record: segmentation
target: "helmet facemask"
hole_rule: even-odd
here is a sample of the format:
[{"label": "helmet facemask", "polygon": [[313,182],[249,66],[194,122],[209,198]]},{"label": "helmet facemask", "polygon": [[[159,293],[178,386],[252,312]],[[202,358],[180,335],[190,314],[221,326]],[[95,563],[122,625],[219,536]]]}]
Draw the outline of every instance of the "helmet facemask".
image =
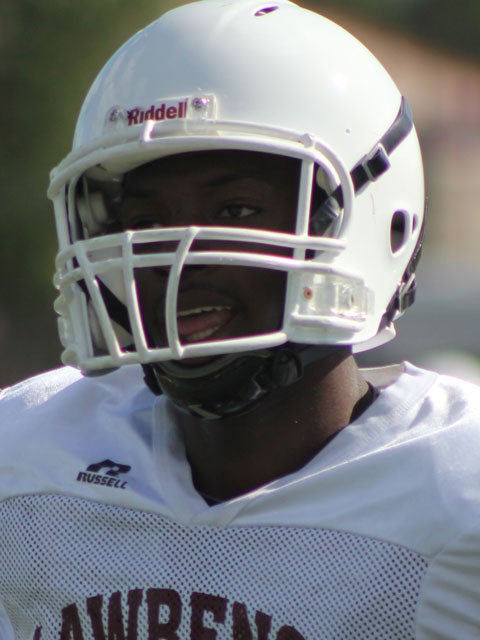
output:
[{"label": "helmet facemask", "polygon": [[[122,229],[117,212],[124,188],[118,178],[104,187],[98,181],[84,177],[74,185],[77,196],[68,198],[75,208],[70,215],[70,226],[80,237],[62,257],[66,276],[58,275],[58,282],[62,289],[76,287],[73,297],[83,296],[91,331],[91,349],[93,358],[104,359],[106,350],[130,361],[137,354],[138,361],[147,362],[222,354],[274,346],[286,341],[283,323],[283,303],[287,295],[287,280],[292,271],[319,271],[310,261],[320,251],[336,249],[337,242],[324,236],[304,238],[294,230],[298,197],[296,184],[289,208],[289,230],[272,230],[259,227],[219,226]],[[189,273],[204,269],[225,270],[224,283],[229,282],[228,269],[255,273],[254,283],[258,284],[266,272],[273,281],[281,302],[273,320],[267,320],[261,328],[255,327],[247,334],[235,335],[232,340],[206,341],[203,334],[196,340],[182,341],[179,324],[187,324],[181,319],[185,309],[177,308],[179,291],[188,286]],[[325,232],[337,224],[340,213],[321,212],[321,202],[326,196],[324,188],[305,186],[315,208],[313,226],[317,232],[321,225]],[[157,273],[158,300],[150,304],[142,300],[142,292],[148,288],[148,276],[153,272]],[[295,166],[295,181],[298,182],[300,161],[282,158]],[[267,309],[274,306],[264,295],[263,302]],[[157,332],[147,326],[153,323],[162,326]],[[237,152],[254,157],[256,152]],[[112,322],[118,327],[112,331]],[[109,366],[119,365],[112,361]]]}]

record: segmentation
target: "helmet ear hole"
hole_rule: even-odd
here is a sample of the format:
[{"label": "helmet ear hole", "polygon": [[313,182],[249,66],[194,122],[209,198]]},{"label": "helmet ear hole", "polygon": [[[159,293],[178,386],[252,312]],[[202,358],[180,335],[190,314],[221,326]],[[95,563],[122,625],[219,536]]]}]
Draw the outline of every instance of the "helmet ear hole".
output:
[{"label": "helmet ear hole", "polygon": [[397,253],[404,245],[407,239],[408,233],[408,227],[407,223],[408,217],[405,211],[398,210],[394,213],[392,217],[390,229],[390,242],[392,253]]}]

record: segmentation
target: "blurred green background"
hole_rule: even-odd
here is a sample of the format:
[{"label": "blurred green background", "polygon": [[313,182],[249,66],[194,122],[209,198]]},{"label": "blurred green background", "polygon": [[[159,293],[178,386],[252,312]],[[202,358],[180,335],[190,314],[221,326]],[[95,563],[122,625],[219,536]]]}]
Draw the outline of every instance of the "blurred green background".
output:
[{"label": "blurred green background", "polygon": [[[56,247],[52,212],[45,195],[49,171],[69,150],[76,116],[87,89],[104,62],[127,37],[168,9],[180,3],[173,0],[82,0],[2,0],[0,7],[0,62],[2,75],[0,185],[1,204],[0,233],[1,294],[0,299],[0,387],[41,370],[58,366],[60,349],[52,305],[55,295],[52,283],[53,263]],[[319,0],[301,3],[345,25],[362,39],[363,30],[370,27],[387,39],[398,37],[415,47],[458,65],[475,79],[480,63],[480,1],[464,0],[452,4],[450,0]],[[431,243],[431,259],[425,258],[435,276],[436,266],[447,255],[449,265],[464,256],[461,239],[441,238],[433,232]],[[427,171],[434,186],[437,181],[429,164],[428,147],[434,148],[435,127],[425,125],[419,130],[427,142]],[[476,330],[480,313],[469,289],[464,295],[473,305],[466,321]],[[469,116],[468,138],[480,130],[480,113],[474,110]],[[463,344],[459,348],[474,356],[476,347]],[[435,227],[436,209],[430,211],[429,225]],[[457,300],[453,306],[454,313],[466,308]],[[473,291],[478,293],[477,278],[472,278]],[[475,110],[480,104],[475,93],[473,99]],[[398,356],[396,351],[393,355],[378,355],[379,359]],[[446,292],[441,299],[448,301],[450,293]],[[405,73],[415,74],[415,65]],[[477,211],[470,211],[470,219],[474,219]],[[463,333],[452,326],[452,334]],[[438,102],[430,108],[439,109]],[[480,233],[477,238],[480,249]]]}]

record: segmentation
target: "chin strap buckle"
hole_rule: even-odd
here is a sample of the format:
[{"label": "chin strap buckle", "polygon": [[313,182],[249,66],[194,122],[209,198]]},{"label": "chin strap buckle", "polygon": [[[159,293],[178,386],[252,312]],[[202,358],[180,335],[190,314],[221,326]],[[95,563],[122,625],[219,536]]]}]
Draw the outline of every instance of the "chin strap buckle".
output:
[{"label": "chin strap buckle", "polygon": [[416,282],[415,273],[413,273],[409,276],[408,280],[403,282],[399,288],[396,297],[396,302],[395,307],[397,312],[401,315],[406,309],[412,305],[415,300],[416,292]]},{"label": "chin strap buckle", "polygon": [[384,173],[389,169],[391,165],[386,151],[382,144],[378,143],[374,149],[364,158],[361,164],[369,181],[375,181]]}]

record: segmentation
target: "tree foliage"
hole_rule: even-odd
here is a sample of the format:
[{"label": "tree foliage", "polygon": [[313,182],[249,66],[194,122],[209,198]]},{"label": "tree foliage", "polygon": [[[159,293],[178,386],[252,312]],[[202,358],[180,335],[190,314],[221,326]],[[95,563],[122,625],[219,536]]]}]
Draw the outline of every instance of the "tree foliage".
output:
[{"label": "tree foliage", "polygon": [[52,284],[53,260],[56,245],[51,207],[46,198],[49,171],[68,152],[73,132],[73,125],[84,95],[101,65],[125,39],[174,3],[142,0],[132,3],[125,0],[40,0],[2,0],[0,11],[0,68],[3,98],[0,109],[1,158],[0,189],[2,200],[0,223],[0,261],[2,276],[0,304],[0,352],[1,356],[0,385],[11,381],[40,369],[57,365],[59,350],[52,304],[55,294]]},{"label": "tree foliage", "polygon": [[480,2],[476,0],[463,0],[454,4],[448,0],[316,0],[319,10],[323,7],[346,9],[350,10],[358,14],[384,24],[389,28],[405,31],[420,38],[435,47],[451,50],[475,60],[480,60]]}]

